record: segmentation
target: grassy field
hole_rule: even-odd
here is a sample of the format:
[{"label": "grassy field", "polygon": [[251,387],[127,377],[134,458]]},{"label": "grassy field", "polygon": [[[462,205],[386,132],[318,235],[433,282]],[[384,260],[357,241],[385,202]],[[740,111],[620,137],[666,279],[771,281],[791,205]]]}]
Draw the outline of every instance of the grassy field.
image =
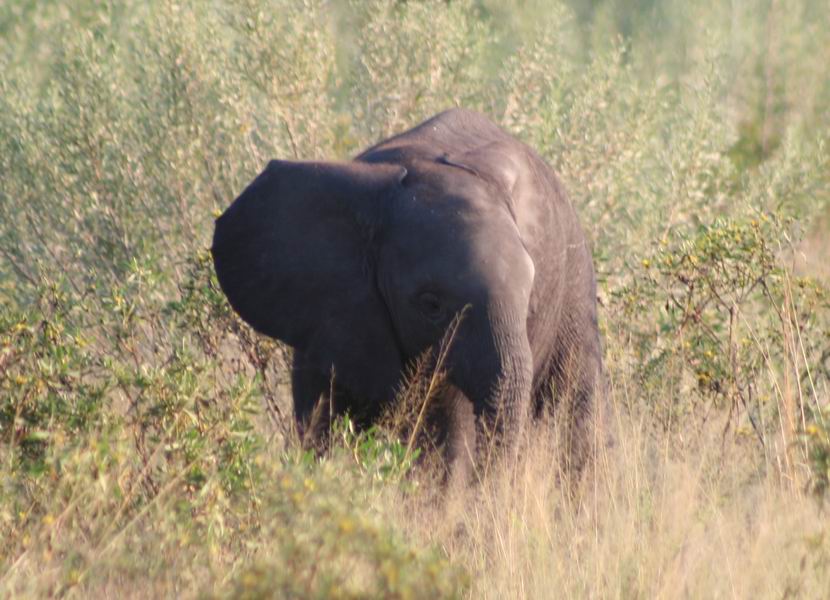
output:
[{"label": "grassy field", "polygon": [[[514,1],[123,0],[119,2],[10,0],[0,10],[0,597],[631,598],[822,598],[830,588],[830,265],[830,20],[823,0],[534,0]],[[562,489],[556,468],[557,434],[549,428],[528,432],[516,469],[489,471],[475,488],[444,499],[427,467],[412,464],[405,439],[391,425],[356,433],[348,420],[335,424],[332,449],[322,460],[301,451],[291,426],[286,349],[255,334],[235,317],[218,288],[207,251],[215,217],[271,158],[348,158],[369,144],[455,104],[480,110],[538,149],[561,175],[591,241],[597,269],[614,446],[603,449],[579,489]]]}]

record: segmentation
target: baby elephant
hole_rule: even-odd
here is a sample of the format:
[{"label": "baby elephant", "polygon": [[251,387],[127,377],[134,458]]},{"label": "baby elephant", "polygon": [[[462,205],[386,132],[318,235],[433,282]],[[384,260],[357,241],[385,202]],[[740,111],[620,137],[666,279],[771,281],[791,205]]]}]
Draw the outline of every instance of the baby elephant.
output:
[{"label": "baby elephant", "polygon": [[212,251],[217,277],[234,310],[256,330],[294,347],[293,396],[297,428],[306,439],[324,436],[328,427],[315,427],[320,411],[349,412],[360,425],[373,422],[394,400],[409,366],[427,351],[438,347],[451,325],[454,330],[441,365],[448,375],[439,420],[452,477],[466,479],[485,431],[494,432],[501,452],[514,456],[526,419],[552,410],[565,416],[569,441],[565,463],[578,471],[589,453],[590,428],[599,393],[602,366],[592,256],[574,211],[553,171],[535,151],[475,112],[454,108],[372,147],[349,162],[309,162],[271,161],[216,222]]}]

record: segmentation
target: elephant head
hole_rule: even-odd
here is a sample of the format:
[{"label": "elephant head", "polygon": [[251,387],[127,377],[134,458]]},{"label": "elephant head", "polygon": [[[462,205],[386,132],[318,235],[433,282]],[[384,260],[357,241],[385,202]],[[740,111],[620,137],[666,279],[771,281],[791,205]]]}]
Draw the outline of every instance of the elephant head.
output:
[{"label": "elephant head", "polygon": [[[340,163],[272,161],[217,221],[212,250],[219,282],[234,309],[259,332],[281,340],[299,350],[324,374],[334,369],[339,385],[368,402],[382,404],[393,398],[407,363],[438,343],[457,314],[465,312],[444,363],[451,383],[471,401],[477,415],[487,417],[504,433],[519,428],[531,394],[533,363],[526,326],[535,268],[519,234],[510,195],[517,173],[507,158],[490,148],[482,155],[419,159],[405,163],[355,161]],[[492,162],[484,174],[478,166]]]}]

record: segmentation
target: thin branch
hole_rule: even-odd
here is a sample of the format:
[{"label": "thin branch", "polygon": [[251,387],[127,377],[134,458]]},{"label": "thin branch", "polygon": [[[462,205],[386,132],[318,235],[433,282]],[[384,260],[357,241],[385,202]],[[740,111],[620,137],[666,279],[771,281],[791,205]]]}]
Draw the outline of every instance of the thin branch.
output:
[{"label": "thin branch", "polygon": [[0,247],[0,252],[6,259],[17,273],[20,276],[31,284],[36,287],[39,285],[37,281],[23,266],[16,261],[11,252],[8,251],[4,248]]}]

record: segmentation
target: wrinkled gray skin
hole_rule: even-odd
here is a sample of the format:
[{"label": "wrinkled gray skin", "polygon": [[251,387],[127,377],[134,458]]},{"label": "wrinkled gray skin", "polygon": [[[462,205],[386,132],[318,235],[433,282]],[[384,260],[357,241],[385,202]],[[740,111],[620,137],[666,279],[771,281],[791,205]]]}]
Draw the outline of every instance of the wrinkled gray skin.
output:
[{"label": "wrinkled gray skin", "polygon": [[271,162],[217,221],[212,249],[218,280],[236,312],[257,330],[295,348],[292,384],[298,430],[312,440],[324,434],[325,426],[309,431],[315,405],[321,401],[327,424],[329,405],[337,412],[349,411],[361,423],[371,423],[394,398],[407,364],[440,341],[453,317],[468,305],[446,362],[450,384],[441,418],[453,477],[466,479],[483,429],[496,431],[510,454],[528,416],[543,414],[545,407],[565,406],[571,438],[570,466],[579,470],[588,452],[589,426],[602,369],[591,253],[571,205],[554,173],[534,151],[477,113],[455,109],[440,114],[409,131],[375,145],[350,162]]}]

